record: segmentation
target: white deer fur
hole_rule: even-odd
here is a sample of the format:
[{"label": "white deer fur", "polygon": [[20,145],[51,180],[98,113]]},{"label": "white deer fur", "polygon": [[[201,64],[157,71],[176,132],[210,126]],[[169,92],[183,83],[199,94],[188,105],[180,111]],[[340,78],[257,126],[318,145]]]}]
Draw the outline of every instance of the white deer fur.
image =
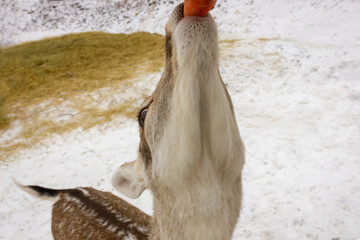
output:
[{"label": "white deer fur", "polygon": [[163,179],[164,183],[177,190],[185,186],[179,179],[185,179],[191,168],[204,170],[201,176],[217,177],[218,173],[212,173],[219,163],[221,168],[227,167],[231,171],[235,169],[238,175],[243,163],[237,160],[242,158],[242,146],[236,122],[218,70],[218,47],[216,26],[211,17],[207,16],[203,18],[189,17],[182,20],[175,29],[174,37],[176,48],[178,68],[175,74],[175,84],[170,106],[169,120],[165,126],[159,145],[151,149],[153,154],[153,174],[159,179]]}]

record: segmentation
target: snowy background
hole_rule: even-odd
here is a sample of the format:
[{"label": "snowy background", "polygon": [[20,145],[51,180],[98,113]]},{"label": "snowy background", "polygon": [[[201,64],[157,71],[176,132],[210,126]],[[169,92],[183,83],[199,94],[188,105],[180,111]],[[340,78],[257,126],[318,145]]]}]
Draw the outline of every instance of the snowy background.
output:
[{"label": "snowy background", "polygon": [[[284,239],[353,240],[360,238],[360,0],[276,0],[219,0],[212,13],[218,24],[221,41],[221,73],[232,97],[241,134],[246,146],[246,164],[244,170],[244,200],[243,209],[233,239]],[[52,203],[35,199],[15,187],[12,181],[12,177],[25,184],[36,184],[57,188],[89,186],[102,190],[115,192],[110,183],[110,178],[118,166],[125,162],[135,159],[139,140],[136,120],[122,118],[85,131],[81,129],[62,135],[56,135],[42,141],[30,149],[22,149],[10,156],[8,160],[0,163],[0,239],[51,239],[50,224]],[[89,31],[125,32],[146,31],[164,34],[164,25],[171,10],[179,1],[132,1],[18,0],[14,1],[7,0],[0,2],[0,45],[7,45],[70,32]],[[131,93],[150,94],[159,78],[161,73],[148,76],[135,85]],[[139,199],[130,200],[118,194],[146,212],[152,214],[152,196],[147,190]],[[8,131],[1,133],[0,143],[15,138],[18,125],[13,125]]]}]

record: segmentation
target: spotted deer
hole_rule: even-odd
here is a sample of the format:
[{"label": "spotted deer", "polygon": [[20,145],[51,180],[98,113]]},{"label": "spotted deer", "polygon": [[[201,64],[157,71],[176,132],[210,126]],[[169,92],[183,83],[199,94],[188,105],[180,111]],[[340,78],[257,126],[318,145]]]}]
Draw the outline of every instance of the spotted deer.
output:
[{"label": "spotted deer", "polygon": [[[164,72],[153,94],[144,101],[138,115],[140,142],[138,150],[138,157],[135,161],[122,165],[115,173],[112,179],[113,186],[122,193],[132,198],[138,197],[147,187],[153,195],[153,217],[148,216],[129,204],[113,195],[88,188],[54,191],[36,187],[22,187],[43,196],[52,196],[58,199],[54,205],[52,216],[52,231],[55,239],[169,239],[173,240],[188,239],[225,240],[231,237],[240,212],[242,193],[242,170],[244,163],[244,148],[236,122],[232,102],[220,75],[219,68],[219,50],[216,24],[209,13],[204,17],[183,17],[183,4],[179,4],[173,11],[166,25],[165,63]],[[88,231],[93,231],[93,237],[87,238],[83,234]],[[80,224],[92,222],[91,228]],[[79,223],[73,224],[73,220]]]},{"label": "spotted deer", "polygon": [[144,213],[134,206],[109,192],[104,192],[88,187],[84,188],[64,189],[58,190],[40,187],[41,186],[24,186],[15,182],[21,189],[39,198],[47,200],[54,201],[52,212],[52,219],[51,226],[52,234],[55,240],[115,240],[117,239],[130,240],[139,239],[137,240],[149,239],[151,228],[152,217]]}]

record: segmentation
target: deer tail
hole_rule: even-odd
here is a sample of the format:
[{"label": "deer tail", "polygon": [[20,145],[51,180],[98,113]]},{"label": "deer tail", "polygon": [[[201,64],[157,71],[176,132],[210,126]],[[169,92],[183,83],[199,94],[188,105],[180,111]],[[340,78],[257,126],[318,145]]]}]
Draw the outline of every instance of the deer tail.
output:
[{"label": "deer tail", "polygon": [[35,197],[46,200],[53,201],[53,202],[57,201],[58,197],[62,190],[59,190],[41,187],[42,186],[30,185],[26,186],[19,183],[14,179],[13,178],[14,183],[22,190],[26,192]]}]

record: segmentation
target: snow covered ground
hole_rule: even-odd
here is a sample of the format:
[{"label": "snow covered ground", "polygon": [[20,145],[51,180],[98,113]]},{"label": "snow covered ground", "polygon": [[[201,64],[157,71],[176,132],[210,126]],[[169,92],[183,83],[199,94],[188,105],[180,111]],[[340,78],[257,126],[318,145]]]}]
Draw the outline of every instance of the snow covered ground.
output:
[{"label": "snow covered ground", "polygon": [[[288,239],[351,240],[360,239],[360,13],[360,2],[356,0],[301,1],[219,0],[217,8],[212,11],[219,26],[219,31],[222,39],[236,41],[221,41],[221,73],[232,97],[239,127],[246,146],[246,164],[244,170],[244,199],[243,210],[233,239]],[[31,149],[24,149],[15,153],[5,162],[0,162],[0,239],[50,239],[51,202],[38,200],[17,189],[12,182],[12,176],[22,183],[36,184],[57,188],[91,186],[102,190],[115,192],[110,183],[111,175],[120,164],[135,159],[138,141],[137,124],[135,120],[123,118],[107,124],[84,131],[80,129],[65,135],[44,139]],[[99,22],[104,22],[104,28],[91,24],[91,19],[84,17],[86,23],[82,26],[71,21],[61,22],[54,28],[45,24],[43,28],[25,28],[11,32],[9,27],[3,27],[9,36],[17,36],[7,42],[18,42],[30,40],[33,31],[39,29],[36,36],[47,36],[65,29],[72,31],[105,30],[116,32],[127,32],[142,30],[162,33],[166,17],[173,4],[165,2],[147,9],[135,4],[127,13],[132,23],[116,22],[108,23],[103,16],[99,16]],[[139,199],[129,201],[148,213],[152,213],[152,197],[147,190]],[[159,73],[148,80],[138,83],[134,91],[150,93],[155,86]],[[38,1],[12,1],[25,9]],[[25,16],[20,22],[20,26],[31,26],[26,21],[34,16]],[[88,1],[82,1],[90,9],[99,5]],[[9,18],[2,17],[1,21],[10,22]],[[57,16],[61,11],[52,13]]]}]

